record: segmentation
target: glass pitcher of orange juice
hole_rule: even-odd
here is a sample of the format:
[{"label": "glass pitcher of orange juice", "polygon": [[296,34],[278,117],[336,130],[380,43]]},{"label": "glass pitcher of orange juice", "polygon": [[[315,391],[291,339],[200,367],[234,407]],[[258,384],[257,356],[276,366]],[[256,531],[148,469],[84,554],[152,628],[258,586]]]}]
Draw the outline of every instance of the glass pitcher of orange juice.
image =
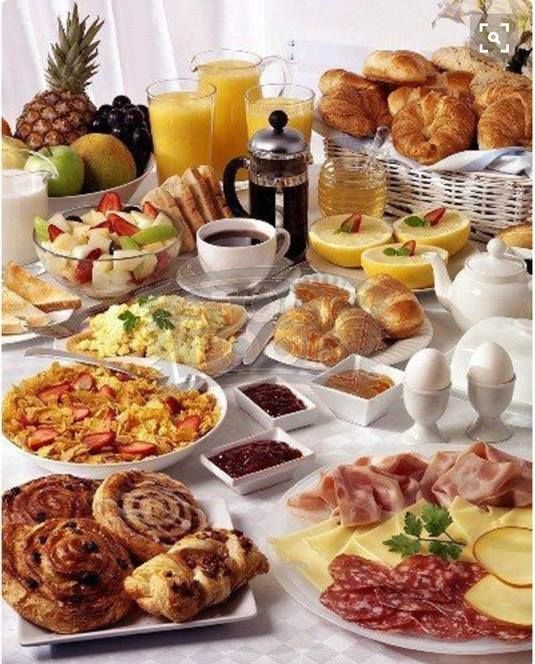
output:
[{"label": "glass pitcher of orange juice", "polygon": [[192,70],[197,72],[201,81],[215,85],[216,91],[212,145],[212,164],[221,180],[224,168],[231,159],[246,152],[248,139],[245,108],[245,93],[248,89],[259,85],[261,74],[269,64],[278,63],[282,69],[282,80],[286,83],[289,79],[289,72],[286,62],[278,56],[261,57],[253,53],[228,49],[202,51],[191,60]]},{"label": "glass pitcher of orange juice", "polygon": [[188,167],[211,163],[213,116],[214,103],[216,91],[214,86],[206,82],[193,79],[170,79],[155,82],[147,88],[150,122],[159,182],[162,182],[172,175],[181,175]]},{"label": "glass pitcher of orange juice", "polygon": [[313,117],[314,99],[315,95],[313,90],[305,86],[290,84],[273,83],[261,85],[250,89],[245,93],[247,126],[249,139],[258,131],[270,126],[268,119],[273,110],[283,110],[288,118],[288,126],[299,131],[310,145]]}]

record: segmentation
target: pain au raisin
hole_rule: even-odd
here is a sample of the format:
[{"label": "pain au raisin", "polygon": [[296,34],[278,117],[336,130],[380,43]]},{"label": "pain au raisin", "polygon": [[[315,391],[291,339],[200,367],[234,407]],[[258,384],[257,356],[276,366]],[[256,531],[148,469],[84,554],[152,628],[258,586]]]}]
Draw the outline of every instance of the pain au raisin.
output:
[{"label": "pain au raisin", "polygon": [[93,571],[84,571],[79,574],[78,580],[80,584],[89,587],[94,587],[100,582],[100,577],[98,573]]}]

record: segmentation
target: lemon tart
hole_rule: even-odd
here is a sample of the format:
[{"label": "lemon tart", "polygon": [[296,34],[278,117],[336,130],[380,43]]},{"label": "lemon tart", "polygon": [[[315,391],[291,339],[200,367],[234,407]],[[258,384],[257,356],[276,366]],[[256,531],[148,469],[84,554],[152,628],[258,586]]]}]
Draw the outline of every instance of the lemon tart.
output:
[{"label": "lemon tart", "polygon": [[439,207],[424,212],[414,213],[396,221],[393,226],[395,239],[401,242],[415,240],[418,245],[432,245],[446,250],[451,256],[462,249],[468,240],[470,232],[470,221],[467,216],[457,211],[443,207]]},{"label": "lemon tart", "polygon": [[392,226],[381,219],[359,214],[349,215],[343,214],[324,217],[313,224],[309,231],[309,243],[315,252],[331,263],[344,267],[361,267],[361,253],[367,249],[388,243],[392,238]]},{"label": "lemon tart", "polygon": [[404,284],[411,289],[419,289],[432,287],[434,283],[432,267],[425,253],[433,251],[438,253],[447,262],[449,256],[447,251],[439,247],[428,245],[416,245],[413,240],[405,244],[397,243],[368,249],[362,253],[362,266],[367,276],[382,274],[388,274]]}]

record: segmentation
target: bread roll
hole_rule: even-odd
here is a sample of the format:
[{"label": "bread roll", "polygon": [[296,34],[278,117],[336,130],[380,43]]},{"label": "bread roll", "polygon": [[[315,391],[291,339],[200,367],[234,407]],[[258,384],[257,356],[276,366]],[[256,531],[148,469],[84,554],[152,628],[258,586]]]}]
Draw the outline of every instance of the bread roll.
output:
[{"label": "bread roll", "polygon": [[468,47],[443,47],[434,52],[431,58],[431,62],[439,69],[450,71],[458,71],[469,72],[475,74],[482,72],[496,71],[503,70],[502,65],[494,59]]},{"label": "bread roll", "polygon": [[366,77],[373,80],[396,84],[423,84],[435,71],[433,65],[423,56],[415,52],[407,50],[388,51],[386,50],[378,50],[373,52],[366,58],[363,68],[363,72]]},{"label": "bread roll", "polygon": [[533,229],[531,223],[524,223],[511,226],[504,229],[497,234],[497,237],[507,244],[508,246],[527,249],[533,249]]},{"label": "bread roll", "polygon": [[476,127],[476,116],[471,106],[461,99],[434,90],[419,99],[411,102],[395,115],[392,126],[392,137],[394,145],[400,154],[424,164],[432,164],[452,154],[470,148]]},{"label": "bread roll", "polygon": [[416,297],[404,284],[386,274],[380,274],[369,278],[361,284],[357,292],[359,303],[363,310],[370,314],[385,330],[392,339],[401,339],[411,337],[417,334],[421,327],[425,318],[423,309]]},{"label": "bread roll", "polygon": [[381,92],[374,88],[360,89],[350,86],[340,86],[333,89],[322,97],[319,105],[320,111],[326,123],[335,128],[356,137],[372,136],[380,125],[390,126],[391,120],[386,100]]},{"label": "bread roll", "polygon": [[510,92],[507,96],[496,101],[488,106],[481,114],[478,126],[477,135],[478,144],[480,149],[489,149],[513,146],[532,147],[532,95],[531,88],[522,88]]}]

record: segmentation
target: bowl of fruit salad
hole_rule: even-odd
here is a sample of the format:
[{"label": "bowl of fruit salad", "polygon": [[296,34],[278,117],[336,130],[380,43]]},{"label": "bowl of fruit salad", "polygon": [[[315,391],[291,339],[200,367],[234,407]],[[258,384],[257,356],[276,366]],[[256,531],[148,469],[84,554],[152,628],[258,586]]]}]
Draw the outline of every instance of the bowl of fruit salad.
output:
[{"label": "bowl of fruit salad", "polygon": [[119,299],[141,286],[148,285],[159,279],[180,250],[182,236],[169,216],[148,203],[141,208],[134,205],[123,206],[117,192],[109,192],[102,197],[96,208],[79,208],[60,213],[56,213],[47,219],[35,217],[33,237],[38,256],[46,270],[59,282],[81,295],[101,300]]}]

